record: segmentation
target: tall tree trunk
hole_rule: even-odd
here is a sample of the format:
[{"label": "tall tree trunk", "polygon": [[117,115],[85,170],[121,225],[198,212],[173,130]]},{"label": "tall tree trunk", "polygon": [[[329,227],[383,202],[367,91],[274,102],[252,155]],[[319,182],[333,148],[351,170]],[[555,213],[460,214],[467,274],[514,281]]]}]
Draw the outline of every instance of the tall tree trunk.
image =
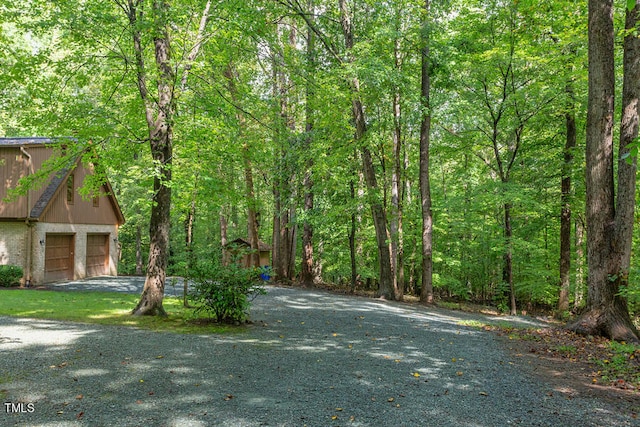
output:
[{"label": "tall tree trunk", "polygon": [[[173,125],[176,113],[177,97],[175,85],[176,73],[171,62],[171,46],[168,32],[169,28],[170,4],[163,0],[156,0],[152,2],[153,16],[152,27],[156,68],[155,78],[157,89],[155,96],[149,93],[147,72],[144,59],[144,48],[141,37],[143,12],[138,1],[128,0],[127,4],[120,4],[128,18],[132,34],[139,94],[144,105],[152,158],[157,168],[154,175],[154,192],[150,223],[150,246],[146,280],[139,302],[131,313],[135,315],[166,315],[163,305],[164,290],[169,253],[170,214],[171,202],[171,177],[173,146]],[[203,34],[209,15],[210,2],[206,3],[198,31],[196,44],[190,51],[183,73],[182,82],[186,84],[190,64],[196,57],[203,39]]]},{"label": "tall tree trunk", "polygon": [[[589,87],[587,121],[586,158],[586,193],[588,280],[588,299],[587,310],[569,328],[579,333],[603,335],[613,339],[636,343],[640,341],[638,333],[630,318],[625,298],[619,294],[620,287],[626,284],[628,279],[635,198],[635,161],[628,163],[621,161],[618,166],[618,197],[615,201],[613,137],[614,97],[615,85],[613,0],[589,0]],[[638,136],[638,98],[640,94],[640,41],[635,30],[640,0],[636,0],[633,10],[627,10],[623,65],[624,72],[621,129],[619,157],[624,158],[628,153],[627,145]]]},{"label": "tall tree trunk", "polygon": [[[307,28],[307,78],[305,98],[306,98],[305,107],[305,152],[307,157],[305,168],[303,184],[304,190],[304,208],[305,218],[303,224],[303,235],[302,239],[303,243],[300,281],[302,285],[306,287],[313,286],[318,278],[315,277],[313,253],[313,228],[308,218],[312,214],[314,200],[312,170],[313,166],[312,147],[314,123],[313,102],[315,94],[313,77],[315,72],[315,34],[310,24]],[[312,21],[314,14],[314,0],[309,0],[308,4],[308,8]]]},{"label": "tall tree trunk", "polygon": [[[236,114],[238,125],[238,133],[237,138],[241,144],[241,152],[244,172],[245,184],[245,197],[247,205],[247,232],[250,245],[249,267],[259,267],[260,262],[259,253],[259,243],[257,217],[257,202],[254,191],[253,172],[251,157],[251,150],[247,141],[242,139],[245,126],[245,116],[239,109]],[[234,103],[238,104],[238,96],[235,81],[238,77],[235,69],[233,63],[229,63],[224,72],[224,76],[227,80],[230,96]]]},{"label": "tall tree trunk", "polygon": [[195,219],[196,209],[196,202],[197,190],[193,191],[192,198],[185,223],[185,242],[187,257],[187,265],[185,277],[183,279],[183,303],[184,307],[189,307],[188,300],[188,284],[191,270],[194,266],[195,256],[193,250],[193,236]]},{"label": "tall tree trunk", "polygon": [[[401,301],[403,298],[403,285],[400,280],[401,273],[400,272],[403,268],[401,261],[401,249],[400,229],[402,222],[402,207],[401,192],[402,170],[402,141],[400,93],[400,88],[395,86],[392,100],[392,106],[394,122],[393,141],[393,163],[391,197],[391,213],[390,226],[391,248],[391,264],[393,277],[394,299]],[[401,67],[399,55],[399,39],[396,39],[394,46],[395,68],[399,72]]]},{"label": "tall tree trunk", "polygon": [[422,227],[422,279],[420,299],[422,304],[433,304],[433,286],[432,277],[433,273],[432,258],[432,235],[433,221],[431,205],[429,166],[429,153],[431,120],[430,101],[430,77],[429,73],[430,55],[430,0],[424,0],[424,16],[422,26],[421,93],[422,118],[420,132],[420,184]]},{"label": "tall tree trunk", "polygon": [[143,273],[142,247],[142,227],[139,225],[137,225],[136,230],[136,275],[140,277]]},{"label": "tall tree trunk", "polygon": [[584,231],[585,227],[582,215],[578,215],[575,220],[575,225],[576,269],[576,275],[574,297],[574,311],[576,311],[582,307],[584,296]]},{"label": "tall tree trunk", "polygon": [[[357,275],[356,252],[356,243],[355,239],[356,231],[356,215],[355,211],[351,213],[351,224],[349,232],[350,265],[351,267],[351,292],[355,293],[357,282]],[[355,199],[355,188],[354,181],[350,179],[350,195],[353,202]]]},{"label": "tall tree trunk", "polygon": [[573,150],[576,146],[577,134],[574,107],[574,99],[572,83],[568,83],[566,90],[569,99],[567,112],[565,113],[566,133],[566,138],[564,150],[564,161],[562,169],[561,196],[561,202],[562,206],[561,210],[560,245],[560,288],[558,306],[558,312],[561,314],[569,310],[570,273],[571,267],[571,175],[573,159]]},{"label": "tall tree trunk", "polygon": [[[242,154],[244,167],[245,183],[245,195],[247,202],[247,225],[248,237],[251,249],[250,260],[250,267],[260,267],[259,246],[258,226],[257,219],[257,203],[254,192],[253,173],[249,146],[245,141],[242,148]],[[239,126],[243,126],[242,121]]]},{"label": "tall tree trunk", "polygon": [[513,255],[512,242],[513,232],[511,220],[511,211],[512,205],[509,203],[504,203],[504,222],[505,244],[504,264],[503,271],[503,282],[508,285],[510,294],[510,315],[516,315],[517,311],[514,284],[513,275]]},{"label": "tall tree trunk", "polygon": [[150,237],[150,245],[146,279],[141,297],[131,314],[140,315],[166,315],[163,305],[164,289],[169,252],[171,190],[172,138],[172,126],[176,108],[176,104],[173,92],[174,72],[170,62],[171,50],[166,19],[169,13],[169,5],[163,1],[154,1],[153,6],[155,17],[154,25],[155,35],[154,40],[156,65],[158,70],[157,83],[157,99],[153,99],[148,91],[143,49],[138,21],[138,11],[133,1],[129,0],[129,21],[132,28],[137,69],[138,89],[144,104],[152,158],[157,167],[153,185],[154,193],[152,205],[149,233]]},{"label": "tall tree trunk", "polygon": [[[370,202],[376,237],[378,251],[379,273],[380,277],[378,295],[386,299],[393,299],[394,297],[390,250],[388,242],[389,236],[386,213],[383,202],[381,200],[371,153],[367,146],[362,145],[361,151],[363,166],[363,172],[370,198]],[[354,76],[351,80],[352,96],[352,112],[355,125],[355,140],[361,144],[367,131],[366,121],[363,106],[359,94],[359,80]],[[354,62],[351,57],[354,44],[352,26],[349,12],[347,9],[346,0],[339,0],[341,23],[349,62]]]},{"label": "tall tree trunk", "polygon": [[[296,227],[293,220],[295,212],[293,184],[294,178],[294,165],[291,160],[292,140],[296,130],[294,116],[291,110],[290,98],[293,84],[287,73],[283,63],[288,49],[278,44],[278,50],[273,55],[273,95],[279,102],[279,108],[275,116],[275,139],[280,147],[276,161],[276,177],[274,181],[274,238],[273,245],[278,254],[273,258],[276,280],[290,282],[295,274],[295,243]],[[297,50],[297,27],[292,23],[289,27],[288,41],[289,49]],[[277,31],[280,32],[280,24]]]},{"label": "tall tree trunk", "polygon": [[229,265],[230,261],[230,253],[226,250],[226,246],[228,242],[228,222],[227,218],[223,212],[221,212],[219,217],[220,229],[220,240],[222,252],[222,262],[223,266]]}]

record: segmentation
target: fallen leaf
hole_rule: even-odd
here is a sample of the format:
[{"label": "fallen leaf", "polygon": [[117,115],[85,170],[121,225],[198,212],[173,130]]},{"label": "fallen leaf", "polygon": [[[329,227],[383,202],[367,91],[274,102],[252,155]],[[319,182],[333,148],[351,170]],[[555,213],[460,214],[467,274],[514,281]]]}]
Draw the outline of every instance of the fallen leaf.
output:
[{"label": "fallen leaf", "polygon": [[77,395],[76,398],[77,400],[81,400],[83,399],[83,395],[81,394]]},{"label": "fallen leaf", "polygon": [[335,420],[339,417],[335,415],[331,416],[332,421],[333,420]]},{"label": "fallen leaf", "polygon": [[335,408],[336,411],[343,411],[343,408]]},{"label": "fallen leaf", "polygon": [[391,398],[388,398],[388,402],[393,402],[395,399],[393,397],[389,397]]},{"label": "fallen leaf", "polygon": [[142,401],[140,400],[136,400],[136,402],[134,403],[138,404],[142,404]]},{"label": "fallen leaf", "polygon": [[485,392],[480,392],[479,395],[483,396],[487,396],[489,395]]},{"label": "fallen leaf", "polygon": [[57,411],[57,414],[60,415],[64,414],[64,411]]},{"label": "fallen leaf", "polygon": [[84,413],[82,410],[81,412],[76,415],[76,418],[79,420],[83,417]]},{"label": "fallen leaf", "polygon": [[147,394],[149,395],[151,395],[149,396],[156,394],[152,391],[151,391]]},{"label": "fallen leaf", "polygon": [[163,355],[159,355],[155,357],[157,358],[155,359],[161,359],[165,357]]},{"label": "fallen leaf", "polygon": [[454,364],[457,360],[456,358],[452,358],[451,360]]},{"label": "fallen leaf", "polygon": [[456,374],[458,376],[462,376],[463,374],[463,372],[461,371],[457,371]]},{"label": "fallen leaf", "polygon": [[142,379],[140,379],[139,382],[142,383],[145,381]]},{"label": "fallen leaf", "polygon": [[235,397],[231,394],[227,394],[224,399],[226,401],[228,401],[234,398]]},{"label": "fallen leaf", "polygon": [[418,372],[413,372],[415,373],[412,373],[413,376],[417,378],[421,376],[420,375]]}]

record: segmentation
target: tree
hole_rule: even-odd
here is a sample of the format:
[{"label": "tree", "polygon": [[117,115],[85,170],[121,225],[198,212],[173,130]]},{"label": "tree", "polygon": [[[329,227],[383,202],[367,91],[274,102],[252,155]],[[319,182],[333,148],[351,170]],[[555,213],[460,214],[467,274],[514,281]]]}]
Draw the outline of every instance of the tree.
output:
[{"label": "tree", "polygon": [[[153,20],[149,23],[144,22],[144,0],[128,0],[127,2],[115,0],[128,18],[135,56],[136,82],[143,105],[148,128],[151,153],[156,170],[153,187],[154,191],[149,232],[150,245],[146,279],[140,300],[131,313],[137,315],[166,315],[163,305],[164,290],[169,253],[170,214],[171,210],[171,184],[173,153],[173,126],[177,109],[177,99],[179,92],[177,85],[177,76],[172,60],[172,50],[169,36],[171,11],[170,3],[160,0],[153,0],[151,15]],[[152,32],[155,57],[154,79],[157,83],[156,94],[151,94],[149,84],[149,70],[145,63],[145,42],[143,38],[143,29],[148,25]],[[208,17],[210,2],[206,2],[196,43],[190,52],[182,76],[183,88],[186,82],[190,66],[198,52]]]},{"label": "tree", "polygon": [[[589,75],[586,147],[586,215],[587,227],[588,297],[587,310],[568,328],[582,334],[604,335],[612,339],[630,342],[640,342],[640,337],[630,318],[626,300],[619,292],[628,284],[634,216],[636,176],[636,160],[618,162],[617,199],[615,194],[613,133],[615,82],[613,0],[589,0],[589,66]],[[640,39],[637,32],[638,14],[640,10],[640,1],[630,2],[626,13],[623,64],[623,75],[622,114],[620,128],[619,159],[625,159],[629,154],[629,145],[638,137],[638,104],[640,97]]]},{"label": "tree", "polygon": [[[355,141],[361,145],[362,168],[370,199],[370,204],[375,230],[378,253],[379,274],[380,284],[378,293],[382,297],[391,300],[395,298],[394,287],[394,278],[391,263],[391,254],[389,243],[389,234],[386,210],[379,193],[379,187],[371,152],[366,144],[367,125],[363,106],[360,96],[360,83],[357,76],[352,76],[350,82],[352,93],[352,113],[355,130]],[[354,35],[350,13],[345,0],[339,0],[340,10],[340,18],[347,55],[347,62],[353,62]]]},{"label": "tree", "polygon": [[433,302],[433,286],[432,277],[433,273],[432,254],[433,218],[431,208],[431,197],[429,163],[429,151],[431,120],[430,101],[430,86],[429,63],[430,48],[429,43],[429,18],[430,0],[425,0],[422,36],[421,79],[421,88],[422,118],[420,130],[420,184],[422,227],[422,284],[420,298],[421,302],[429,304]]}]

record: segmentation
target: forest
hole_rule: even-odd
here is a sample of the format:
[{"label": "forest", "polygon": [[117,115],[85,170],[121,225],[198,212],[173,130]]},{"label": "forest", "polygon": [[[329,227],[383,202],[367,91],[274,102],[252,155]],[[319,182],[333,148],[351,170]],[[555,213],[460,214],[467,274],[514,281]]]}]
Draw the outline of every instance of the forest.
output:
[{"label": "forest", "polygon": [[[271,247],[273,281],[302,286],[326,284],[400,300],[411,294],[426,304],[441,299],[488,304],[510,314],[549,310],[566,320],[606,298],[622,308],[626,330],[604,332],[615,338],[634,337],[627,320],[640,314],[640,258],[631,256],[599,279],[611,296],[589,295],[600,286],[590,282],[604,239],[622,234],[607,228],[610,221],[633,230],[633,249],[640,243],[634,210],[637,110],[629,139],[608,145],[612,158],[606,185],[598,182],[588,147],[600,142],[594,128],[607,116],[609,140],[624,136],[629,83],[640,59],[636,30],[637,1],[588,1],[607,10],[590,20],[587,2],[564,0],[541,2],[526,0],[185,0],[91,0],[50,2],[19,0],[0,6],[0,136],[75,137],[74,150],[96,165],[97,182],[108,176],[128,221],[120,230],[120,274],[146,274],[149,285],[166,286],[167,276],[186,276],[196,260],[222,258],[222,247],[240,237],[256,251],[262,241]],[[606,188],[605,200],[614,200],[614,187],[619,204],[609,211],[594,200],[597,188]],[[606,99],[610,109],[600,118],[596,102]],[[609,79],[596,78],[598,62]],[[592,31],[602,23],[608,31]],[[606,95],[595,92],[606,85]],[[91,198],[90,184],[83,193]]]}]

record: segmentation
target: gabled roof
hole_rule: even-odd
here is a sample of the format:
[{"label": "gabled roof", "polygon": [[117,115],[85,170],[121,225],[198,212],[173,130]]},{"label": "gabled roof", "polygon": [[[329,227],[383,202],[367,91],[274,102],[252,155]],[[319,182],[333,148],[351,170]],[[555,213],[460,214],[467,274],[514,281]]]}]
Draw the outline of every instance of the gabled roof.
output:
[{"label": "gabled roof", "polygon": [[[30,218],[35,219],[39,219],[45,211],[47,207],[53,199],[61,185],[63,184],[72,170],[72,168],[70,167],[60,171],[60,172],[55,175],[46,188],[41,196],[36,202],[30,212]],[[120,212],[119,215],[123,215]]]},{"label": "gabled roof", "polygon": [[55,142],[53,139],[44,137],[17,137],[15,138],[0,138],[0,146],[18,146],[37,145],[52,144]]},{"label": "gabled roof", "polygon": [[[46,211],[55,197],[58,193],[68,177],[76,166],[80,165],[81,159],[79,156],[71,162],[69,166],[58,171],[49,182],[43,193],[35,203],[31,209],[29,216],[30,220],[39,220]],[[0,147],[20,147],[37,146],[53,144],[59,140],[65,140],[76,141],[75,138],[67,137],[53,139],[44,137],[18,137],[16,138],[0,138]],[[117,217],[119,224],[124,224],[125,220],[119,204],[116,200],[111,184],[107,180],[104,185],[107,187],[107,195]]]},{"label": "gabled roof", "polygon": [[[251,246],[250,242],[246,239],[240,238],[238,238],[226,244],[225,247],[240,246],[244,246],[250,248]],[[263,241],[259,241],[258,244],[260,252],[261,251],[270,251],[271,247]]]}]

